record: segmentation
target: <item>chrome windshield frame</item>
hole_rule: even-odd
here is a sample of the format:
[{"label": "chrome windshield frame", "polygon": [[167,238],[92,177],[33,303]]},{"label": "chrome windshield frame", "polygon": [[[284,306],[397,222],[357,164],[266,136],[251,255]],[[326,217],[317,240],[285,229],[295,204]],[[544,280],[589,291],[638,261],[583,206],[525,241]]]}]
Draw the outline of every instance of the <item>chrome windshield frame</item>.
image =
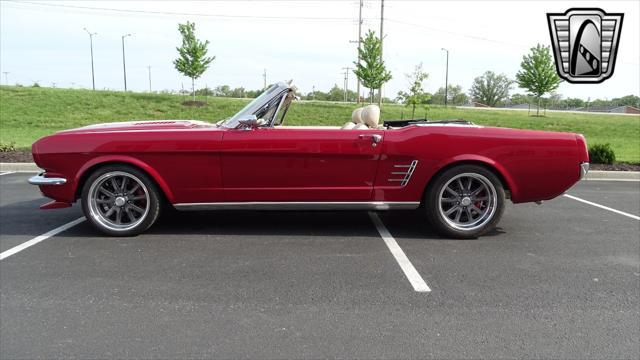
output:
[{"label": "chrome windshield frame", "polygon": [[[268,104],[278,97],[282,97],[281,101],[279,101],[278,108],[274,116],[276,116],[285,97],[289,93],[293,90],[293,87],[283,82],[279,82],[270,87],[262,94],[253,100],[237,113],[228,119],[222,121],[219,126],[232,129],[237,128],[240,124],[240,120],[250,115],[255,115]],[[275,119],[264,119],[268,121],[268,126],[272,126]]]}]

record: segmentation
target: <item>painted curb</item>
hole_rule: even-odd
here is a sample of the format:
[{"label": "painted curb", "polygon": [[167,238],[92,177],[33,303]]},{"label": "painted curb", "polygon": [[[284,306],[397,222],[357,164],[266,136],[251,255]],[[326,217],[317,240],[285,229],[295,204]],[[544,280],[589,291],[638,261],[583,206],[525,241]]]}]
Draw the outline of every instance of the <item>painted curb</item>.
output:
[{"label": "painted curb", "polygon": [[584,180],[615,180],[636,181],[640,181],[640,172],[634,171],[590,171],[587,175]]},{"label": "painted curb", "polygon": [[[590,171],[584,180],[615,180],[636,181],[640,181],[640,172],[634,171]],[[36,163],[0,163],[0,172],[40,172],[43,171],[34,164]]]},{"label": "painted curb", "polygon": [[43,171],[34,164],[36,163],[0,163],[0,172],[40,172]]}]

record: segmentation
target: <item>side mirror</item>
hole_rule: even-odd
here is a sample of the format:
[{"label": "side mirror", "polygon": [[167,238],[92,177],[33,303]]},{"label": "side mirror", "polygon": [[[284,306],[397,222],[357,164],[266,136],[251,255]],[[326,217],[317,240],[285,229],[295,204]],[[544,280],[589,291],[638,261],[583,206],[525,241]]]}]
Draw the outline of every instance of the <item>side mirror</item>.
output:
[{"label": "side mirror", "polygon": [[256,116],[252,114],[253,115],[247,115],[240,119],[238,120],[239,124],[237,128],[248,129],[254,129],[259,127],[260,123]]}]

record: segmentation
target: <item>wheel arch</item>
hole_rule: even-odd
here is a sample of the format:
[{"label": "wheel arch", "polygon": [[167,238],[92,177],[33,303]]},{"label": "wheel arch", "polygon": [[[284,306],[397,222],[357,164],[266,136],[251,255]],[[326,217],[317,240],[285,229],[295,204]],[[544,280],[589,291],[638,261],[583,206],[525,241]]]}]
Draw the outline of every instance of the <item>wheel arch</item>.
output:
[{"label": "wheel arch", "polygon": [[467,164],[480,166],[492,172],[499,179],[505,190],[510,195],[507,197],[513,197],[517,192],[517,188],[512,178],[506,169],[498,163],[489,158],[473,155],[469,155],[467,156],[461,156],[450,159],[441,163],[437,167],[437,169],[427,182],[423,190],[421,201],[433,182],[439,175],[453,167]]},{"label": "wheel arch", "polygon": [[98,169],[104,166],[118,164],[123,164],[135,167],[149,176],[156,184],[160,189],[165,197],[170,203],[174,203],[174,197],[169,186],[159,173],[154,168],[142,161],[136,158],[128,156],[104,156],[102,157],[95,158],[83,165],[77,173],[74,182],[76,187],[74,191],[76,200],[80,197],[84,184],[89,176]]}]

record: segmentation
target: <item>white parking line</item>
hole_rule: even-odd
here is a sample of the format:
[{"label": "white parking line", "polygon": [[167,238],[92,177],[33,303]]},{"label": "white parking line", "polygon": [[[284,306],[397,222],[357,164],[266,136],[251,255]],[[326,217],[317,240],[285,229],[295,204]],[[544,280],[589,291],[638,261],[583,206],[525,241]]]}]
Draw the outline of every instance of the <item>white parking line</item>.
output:
[{"label": "white parking line", "polygon": [[416,292],[430,292],[431,290],[412,264],[404,252],[382,222],[376,213],[372,212],[369,212],[369,216],[375,225],[380,235],[404,273]]},{"label": "white parking line", "polygon": [[597,207],[616,213],[636,220],[640,220],[640,217],[635,215],[631,214],[618,210],[599,204],[586,200],[567,194],[564,194],[564,196],[574,200],[578,201]]},{"label": "white parking line", "polygon": [[19,252],[27,248],[37,244],[70,228],[85,221],[86,220],[85,216],[77,219],[36,237],[12,248],[0,253],[0,261]]},{"label": "white parking line", "polygon": [[12,174],[16,172],[14,171],[8,171],[6,172],[0,172],[0,176],[5,175]]}]

